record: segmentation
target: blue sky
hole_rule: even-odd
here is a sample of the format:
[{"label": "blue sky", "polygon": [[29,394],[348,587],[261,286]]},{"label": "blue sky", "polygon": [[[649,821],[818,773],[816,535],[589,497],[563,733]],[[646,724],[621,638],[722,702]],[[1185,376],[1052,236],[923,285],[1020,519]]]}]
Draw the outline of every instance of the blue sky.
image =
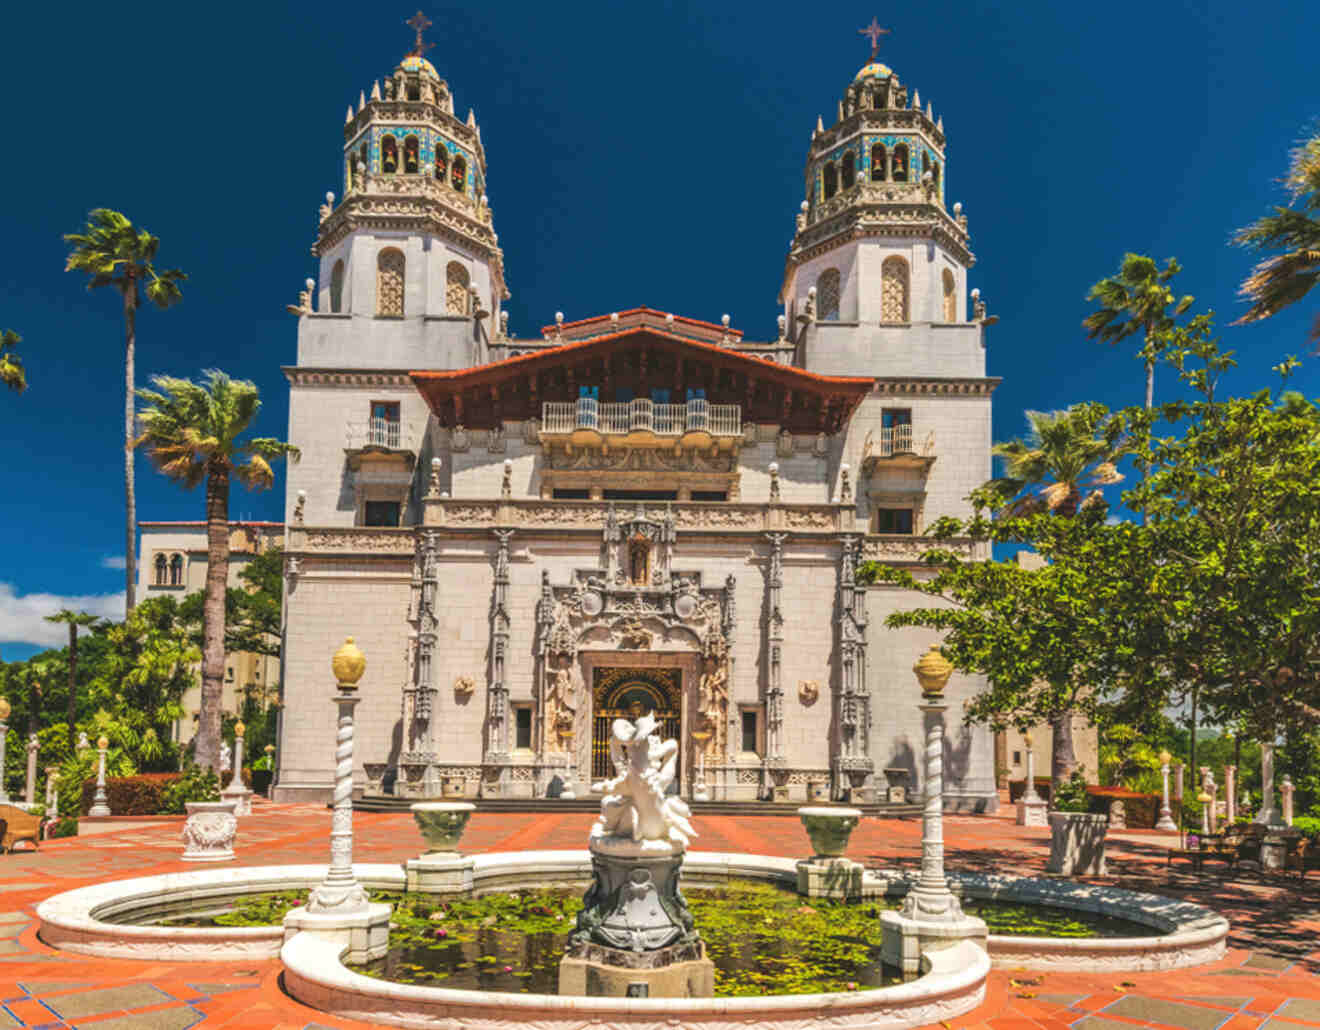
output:
[{"label": "blue sky", "polygon": [[[831,123],[838,97],[870,52],[858,30],[874,15],[890,30],[880,54],[943,117],[948,137],[947,198],[964,202],[978,263],[969,275],[1001,322],[990,331],[989,369],[1005,381],[995,397],[995,437],[1019,435],[1025,408],[1055,408],[1090,398],[1116,406],[1141,400],[1142,372],[1132,354],[1089,343],[1080,327],[1088,285],[1115,270],[1126,249],[1183,261],[1180,289],[1217,312],[1242,365],[1229,384],[1242,392],[1264,385],[1283,354],[1300,353],[1320,296],[1259,327],[1226,328],[1242,307],[1234,292],[1254,259],[1226,243],[1231,232],[1284,199],[1278,184],[1292,146],[1320,114],[1314,54],[1320,9],[1312,0],[1068,3],[1047,0],[913,5],[677,2],[544,4],[500,1],[486,4],[429,3],[431,59],[453,90],[459,115],[475,108],[489,160],[489,192],[507,264],[512,332],[532,335],[560,309],[571,319],[642,304],[714,321],[727,311],[750,338],[772,335],[785,250],[802,193],[803,158],[818,114]],[[122,601],[122,337],[118,299],[63,272],[63,233],[78,229],[90,207],[113,206],[161,237],[160,264],[190,273],[181,307],[139,318],[138,382],[157,372],[190,375],[210,366],[256,381],[267,401],[256,431],[285,435],[288,391],[279,367],[294,360],[295,322],[284,310],[315,266],[309,252],[322,193],[339,189],[343,111],[410,48],[409,4],[15,5],[6,11],[0,90],[16,114],[0,166],[1,326],[21,332],[31,387],[23,396],[0,395],[0,430],[8,444],[0,503],[0,655],[12,661],[61,636],[39,617],[63,602],[111,613]],[[200,519],[202,494],[183,492],[138,461],[139,518]],[[281,518],[283,488],[259,495],[234,490],[231,517]],[[1309,360],[1295,382],[1310,396],[1320,393],[1320,361]]]}]

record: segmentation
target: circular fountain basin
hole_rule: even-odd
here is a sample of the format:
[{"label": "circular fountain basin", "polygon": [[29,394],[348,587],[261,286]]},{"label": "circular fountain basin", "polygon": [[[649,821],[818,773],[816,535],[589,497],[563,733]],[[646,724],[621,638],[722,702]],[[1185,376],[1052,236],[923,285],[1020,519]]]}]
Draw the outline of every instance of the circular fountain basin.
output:
[{"label": "circular fountain basin", "polygon": [[[298,1000],[329,1013],[405,1027],[435,1026],[439,1020],[491,1030],[535,1024],[543,1030],[580,1028],[585,1018],[622,1026],[653,1026],[658,1018],[698,1027],[801,1025],[803,1021],[825,1017],[835,1027],[913,1027],[954,1017],[980,1005],[990,964],[1026,969],[1141,971],[1183,968],[1223,956],[1228,920],[1201,906],[1143,893],[1042,878],[957,874],[950,877],[966,896],[1114,915],[1161,931],[1159,936],[1131,938],[1064,938],[989,936],[987,953],[969,942],[923,955],[922,975],[912,982],[860,992],[703,999],[622,999],[566,997],[450,989],[389,982],[358,974],[341,963],[347,944],[332,935],[307,932],[285,934],[284,927],[182,927],[130,925],[124,921],[167,917],[252,894],[313,887],[326,874],[324,865],[211,869],[103,883],[54,896],[38,905],[41,938],[53,947],[104,957],[210,961],[233,958],[282,958],[285,989]],[[545,851],[473,855],[473,894],[536,887],[584,887],[591,879],[591,859],[586,851]],[[689,851],[684,866],[685,885],[714,887],[740,878],[794,888],[797,859]],[[406,874],[398,865],[355,865],[357,879],[368,889],[403,891]],[[862,881],[863,898],[900,897],[909,887],[908,878],[867,872]]]}]

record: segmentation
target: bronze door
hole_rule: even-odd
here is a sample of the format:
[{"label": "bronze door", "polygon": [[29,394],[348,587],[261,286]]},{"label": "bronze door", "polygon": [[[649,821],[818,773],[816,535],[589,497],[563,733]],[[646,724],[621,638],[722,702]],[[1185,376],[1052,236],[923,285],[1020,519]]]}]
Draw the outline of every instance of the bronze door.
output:
[{"label": "bronze door", "polygon": [[681,739],[681,670],[676,668],[653,668],[639,669],[598,667],[593,672],[593,726],[591,779],[595,782],[615,775],[609,755],[611,724],[617,718],[635,719],[648,712],[653,713],[658,723],[657,734],[660,739]]}]

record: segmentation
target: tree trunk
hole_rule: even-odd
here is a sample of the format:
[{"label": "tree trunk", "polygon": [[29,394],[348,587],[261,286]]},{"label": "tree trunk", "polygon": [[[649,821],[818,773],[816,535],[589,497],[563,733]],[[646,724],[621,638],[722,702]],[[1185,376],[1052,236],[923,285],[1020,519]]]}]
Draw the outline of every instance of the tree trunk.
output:
[{"label": "tree trunk", "polygon": [[1145,365],[1146,376],[1145,389],[1145,409],[1149,410],[1153,408],[1154,374],[1155,372],[1155,365],[1153,360],[1148,360]]},{"label": "tree trunk", "polygon": [[1054,796],[1063,782],[1068,779],[1077,765],[1075,756],[1071,712],[1050,719],[1052,737],[1051,774]]},{"label": "tree trunk", "polygon": [[130,277],[123,294],[126,338],[125,347],[126,392],[125,411],[125,443],[126,544],[125,549],[126,586],[125,592],[126,612],[131,612],[135,606],[136,534],[136,516],[133,439],[135,435],[135,324],[137,289],[136,280]]},{"label": "tree trunk", "polygon": [[1199,781],[1199,773],[1197,767],[1197,689],[1193,688],[1191,692],[1190,719],[1189,769],[1193,784],[1197,786],[1192,795],[1200,794]]},{"label": "tree trunk", "polygon": [[69,626],[70,639],[69,646],[69,665],[68,688],[67,717],[70,753],[76,753],[76,676],[77,654],[77,624],[72,622]]},{"label": "tree trunk", "polygon": [[201,703],[194,758],[198,766],[212,769],[219,775],[219,754],[222,718],[222,699],[225,665],[225,610],[229,553],[228,519],[229,476],[227,467],[212,467],[208,472],[206,492],[208,558],[204,603]]}]

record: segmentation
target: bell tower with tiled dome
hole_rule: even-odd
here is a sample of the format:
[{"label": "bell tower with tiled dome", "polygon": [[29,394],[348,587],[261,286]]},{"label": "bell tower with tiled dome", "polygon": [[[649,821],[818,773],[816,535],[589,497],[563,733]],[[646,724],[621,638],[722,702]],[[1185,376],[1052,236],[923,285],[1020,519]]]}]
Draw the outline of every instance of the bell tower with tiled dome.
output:
[{"label": "bell tower with tiled dome", "polygon": [[946,205],[946,139],[943,120],[876,55],[880,28],[874,23],[862,32],[872,36],[872,56],[845,88],[832,125],[817,120],[806,161],[805,192],[788,256],[781,295],[789,325],[800,325],[796,360],[812,371],[837,374],[980,375],[985,372],[976,304],[967,303],[967,272],[974,261],[961,204]]},{"label": "bell tower with tiled dome", "polygon": [[350,104],[343,127],[342,200],[327,195],[313,252],[320,262],[319,287],[299,333],[299,365],[324,367],[461,368],[488,361],[491,337],[501,334],[501,305],[507,297],[503,261],[486,192],[486,157],[474,113],[456,118],[453,93],[427,56],[422,32],[431,23],[420,13],[407,22],[417,32],[415,45],[386,78],[360,93],[356,107]]}]

